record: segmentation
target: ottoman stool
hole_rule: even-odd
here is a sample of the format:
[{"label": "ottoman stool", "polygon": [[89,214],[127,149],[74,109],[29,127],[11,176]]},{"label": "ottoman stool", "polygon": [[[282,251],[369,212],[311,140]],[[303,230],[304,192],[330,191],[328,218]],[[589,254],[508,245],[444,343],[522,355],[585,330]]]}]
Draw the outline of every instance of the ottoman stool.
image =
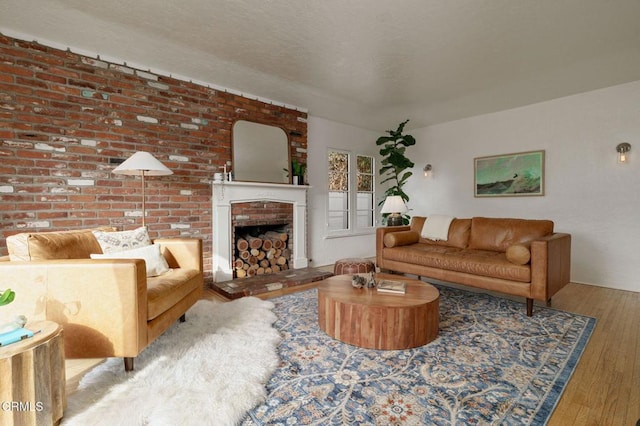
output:
[{"label": "ottoman stool", "polygon": [[375,265],[373,261],[363,258],[348,258],[344,259],[337,260],[334,266],[334,275],[342,275],[375,272]]}]

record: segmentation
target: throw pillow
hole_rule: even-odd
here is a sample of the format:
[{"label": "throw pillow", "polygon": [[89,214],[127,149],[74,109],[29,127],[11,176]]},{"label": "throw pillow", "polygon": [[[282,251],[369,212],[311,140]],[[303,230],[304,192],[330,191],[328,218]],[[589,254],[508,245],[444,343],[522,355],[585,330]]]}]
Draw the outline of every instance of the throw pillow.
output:
[{"label": "throw pillow", "polygon": [[142,227],[129,231],[111,232],[93,231],[93,232],[101,248],[103,253],[113,253],[151,245],[151,241],[148,234],[146,227]]},{"label": "throw pillow", "polygon": [[390,232],[385,234],[383,242],[386,247],[393,247],[406,245],[413,244],[418,242],[420,237],[419,233],[414,231],[399,231],[395,232]]},{"label": "throw pillow", "polygon": [[170,269],[166,260],[162,255],[159,245],[151,245],[124,251],[103,254],[91,254],[91,259],[144,259],[146,266],[146,273],[147,277],[151,277],[160,275],[166,272]]},{"label": "throw pillow", "polygon": [[506,256],[508,261],[514,264],[519,265],[524,265],[529,263],[531,255],[530,252],[530,244],[515,244],[508,247],[506,251]]}]

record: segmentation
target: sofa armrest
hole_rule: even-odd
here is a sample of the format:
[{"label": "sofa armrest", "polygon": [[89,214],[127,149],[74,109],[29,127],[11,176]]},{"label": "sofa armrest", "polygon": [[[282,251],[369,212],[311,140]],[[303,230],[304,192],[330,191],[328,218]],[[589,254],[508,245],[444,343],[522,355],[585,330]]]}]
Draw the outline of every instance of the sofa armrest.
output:
[{"label": "sofa armrest", "polygon": [[381,268],[383,267],[382,250],[384,247],[384,237],[386,234],[391,232],[406,231],[410,230],[412,228],[409,226],[389,226],[385,227],[380,227],[376,228],[376,262],[377,266]]},{"label": "sofa armrest", "polygon": [[566,233],[555,233],[548,236],[531,241],[531,262],[532,286],[531,290],[532,298],[539,300],[548,300],[563,287],[570,282],[571,254],[571,235]]},{"label": "sofa armrest", "polygon": [[196,269],[203,272],[203,257],[202,240],[197,238],[160,238],[154,240],[154,244],[159,244],[163,255],[171,268],[175,268]]},{"label": "sofa armrest", "polygon": [[65,259],[57,260],[22,262],[0,262],[0,288],[10,287],[17,292],[14,303],[2,307],[11,309],[11,314],[24,314],[30,321],[42,319],[54,321],[64,326],[65,354],[67,358],[87,357],[136,356],[147,344],[147,286],[145,262],[139,259]]}]

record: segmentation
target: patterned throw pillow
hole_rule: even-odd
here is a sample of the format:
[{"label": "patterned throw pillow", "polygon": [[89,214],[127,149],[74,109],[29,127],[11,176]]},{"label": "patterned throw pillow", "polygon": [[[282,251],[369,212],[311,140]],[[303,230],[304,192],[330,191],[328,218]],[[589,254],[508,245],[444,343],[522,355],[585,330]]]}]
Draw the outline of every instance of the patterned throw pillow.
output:
[{"label": "patterned throw pillow", "polygon": [[131,231],[110,232],[94,231],[93,232],[101,248],[103,253],[114,253],[152,245],[146,227],[141,227]]},{"label": "patterned throw pillow", "polygon": [[160,275],[170,270],[167,262],[161,253],[160,246],[158,245],[150,245],[144,247],[107,254],[91,254],[91,259],[142,259],[145,261],[147,278]]}]

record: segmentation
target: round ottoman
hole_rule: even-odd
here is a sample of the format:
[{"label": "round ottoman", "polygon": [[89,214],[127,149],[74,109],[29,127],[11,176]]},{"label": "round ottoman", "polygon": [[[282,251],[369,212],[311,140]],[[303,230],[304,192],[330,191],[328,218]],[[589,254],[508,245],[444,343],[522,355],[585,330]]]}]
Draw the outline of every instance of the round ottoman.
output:
[{"label": "round ottoman", "polygon": [[375,265],[373,261],[363,258],[348,258],[344,259],[337,260],[334,266],[334,275],[341,275],[363,273],[375,272]]}]

